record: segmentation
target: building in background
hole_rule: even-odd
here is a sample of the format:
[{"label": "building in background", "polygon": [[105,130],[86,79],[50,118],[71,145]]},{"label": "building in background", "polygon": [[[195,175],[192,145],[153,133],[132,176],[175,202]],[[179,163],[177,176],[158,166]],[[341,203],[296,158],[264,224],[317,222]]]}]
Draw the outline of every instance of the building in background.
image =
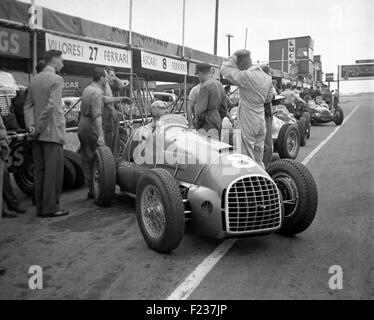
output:
[{"label": "building in background", "polygon": [[315,79],[314,78],[314,69],[315,65],[314,58],[314,40],[309,36],[302,37],[288,38],[285,39],[269,40],[269,65],[271,69],[278,70],[289,73],[290,79],[292,84],[305,86],[306,85],[311,85]]},{"label": "building in background", "polygon": [[321,55],[315,55],[313,59],[314,61],[314,79],[316,83],[322,83],[322,75],[323,77],[322,66]]}]

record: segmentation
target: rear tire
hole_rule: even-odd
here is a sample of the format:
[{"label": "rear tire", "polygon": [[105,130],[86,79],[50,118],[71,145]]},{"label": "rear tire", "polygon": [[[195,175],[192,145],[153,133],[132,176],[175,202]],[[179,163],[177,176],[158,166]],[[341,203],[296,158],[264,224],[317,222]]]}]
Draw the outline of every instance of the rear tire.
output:
[{"label": "rear tire", "polygon": [[68,150],[64,150],[64,158],[68,159],[73,165],[75,169],[76,173],[76,179],[73,188],[80,188],[84,186],[85,182],[84,172],[83,171],[81,157],[77,152],[75,152]]},{"label": "rear tire", "polygon": [[339,107],[338,106],[335,110],[335,116],[334,121],[337,126],[339,126],[343,123],[344,119],[344,114],[343,110]]},{"label": "rear tire", "polygon": [[303,117],[301,117],[298,122],[298,127],[300,135],[300,146],[305,146],[307,141],[307,119]]},{"label": "rear tire", "polygon": [[72,189],[76,181],[77,177],[77,173],[73,164],[66,158],[64,158],[64,166],[63,185],[63,190],[68,190]]},{"label": "rear tire", "polygon": [[300,136],[298,128],[292,124],[284,124],[280,130],[277,141],[277,148],[280,158],[292,159],[296,159],[300,149]]},{"label": "rear tire", "polygon": [[278,233],[285,236],[292,236],[300,233],[304,231],[310,226],[314,219],[317,211],[318,203],[318,193],[315,181],[309,170],[301,163],[291,160],[284,159],[275,161],[268,166],[267,171],[273,180],[275,181],[282,196],[283,222],[282,226]]},{"label": "rear tire", "polygon": [[113,197],[115,193],[116,181],[116,167],[114,158],[112,153],[109,147],[105,146],[97,147],[93,161],[93,178],[95,202],[97,205],[103,207],[108,206],[111,204]]},{"label": "rear tire", "polygon": [[168,253],[177,248],[183,238],[185,227],[184,205],[180,190],[172,175],[164,169],[153,169],[144,173],[138,182],[136,196],[136,210],[138,223],[144,238],[149,247],[154,250],[161,253]]}]

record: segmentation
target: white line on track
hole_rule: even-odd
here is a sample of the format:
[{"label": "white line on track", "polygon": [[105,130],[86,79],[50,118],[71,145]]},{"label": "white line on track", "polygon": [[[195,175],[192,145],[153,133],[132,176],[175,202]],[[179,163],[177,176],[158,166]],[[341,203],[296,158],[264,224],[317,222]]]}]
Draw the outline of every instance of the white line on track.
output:
[{"label": "white line on track", "polygon": [[[224,240],[209,256],[208,256],[198,265],[178,287],[168,296],[166,300],[187,300],[189,297],[202,281],[214,267],[234,245],[238,240],[236,239]],[[323,147],[341,128],[345,124],[358,108],[360,106],[356,106],[352,111],[346,118],[342,126],[339,126],[324,140],[301,162],[305,165],[320,151]]]}]

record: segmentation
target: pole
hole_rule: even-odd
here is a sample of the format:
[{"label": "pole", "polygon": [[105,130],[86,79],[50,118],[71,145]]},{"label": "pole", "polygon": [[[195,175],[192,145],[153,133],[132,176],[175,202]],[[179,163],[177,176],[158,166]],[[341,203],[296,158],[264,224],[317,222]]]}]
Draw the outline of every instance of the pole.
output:
[{"label": "pole", "polygon": [[[35,77],[36,73],[37,57],[37,35],[36,28],[34,28],[34,29],[32,32],[32,42],[33,50],[32,48],[33,53],[32,66],[32,73]],[[35,0],[31,0],[31,6],[34,7],[35,7]]]},{"label": "pole", "polygon": [[[134,98],[133,91],[133,58],[132,39],[132,14],[133,2],[134,1],[130,0],[129,5],[129,44],[131,60],[130,75],[130,99],[132,99]],[[133,109],[133,103],[131,103],[130,106],[130,125],[132,124],[133,118],[133,112],[132,107]]]},{"label": "pole", "polygon": [[283,80],[284,64],[284,53],[285,51],[283,47],[282,50],[282,55],[281,70],[281,90],[282,88],[283,84]]},{"label": "pole", "polygon": [[231,56],[231,38],[235,37],[234,36],[230,34],[227,34],[226,36],[228,39],[228,56]]},{"label": "pole", "polygon": [[218,35],[218,26],[219,8],[219,0],[216,0],[215,15],[215,24],[214,41],[214,55],[217,55],[217,51]]},{"label": "pole", "polygon": [[[183,0],[183,16],[182,35],[182,55],[184,61],[185,59],[185,29],[186,11],[186,0]],[[183,102],[184,112],[188,111],[187,110],[187,81],[188,67],[187,65],[187,70],[185,75],[184,76],[184,104]]]},{"label": "pole", "polygon": [[340,68],[338,65],[337,79],[337,83],[338,97],[340,96]]},{"label": "pole", "polygon": [[[130,0],[129,5],[129,45],[131,58],[130,77],[130,99],[133,99],[133,59],[132,40],[132,14],[133,0]],[[132,112],[131,113],[132,115]]]},{"label": "pole", "polygon": [[248,32],[248,28],[246,28],[245,43],[245,47],[243,48],[247,49],[247,44]]}]

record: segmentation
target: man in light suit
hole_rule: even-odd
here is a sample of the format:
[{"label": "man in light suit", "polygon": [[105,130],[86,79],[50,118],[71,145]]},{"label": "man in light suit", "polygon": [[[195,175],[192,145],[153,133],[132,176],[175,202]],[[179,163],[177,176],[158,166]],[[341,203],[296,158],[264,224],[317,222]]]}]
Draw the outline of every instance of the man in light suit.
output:
[{"label": "man in light suit", "polygon": [[59,204],[60,196],[62,191],[63,175],[63,146],[65,142],[65,121],[62,103],[62,91],[64,86],[64,82],[62,77],[56,74],[60,72],[63,67],[62,51],[52,50],[45,53],[45,68],[31,81],[24,109],[26,126],[30,129],[31,135],[34,139],[33,144],[34,178],[34,189],[37,215],[41,217],[57,217],[68,215],[69,212],[61,209]]}]

